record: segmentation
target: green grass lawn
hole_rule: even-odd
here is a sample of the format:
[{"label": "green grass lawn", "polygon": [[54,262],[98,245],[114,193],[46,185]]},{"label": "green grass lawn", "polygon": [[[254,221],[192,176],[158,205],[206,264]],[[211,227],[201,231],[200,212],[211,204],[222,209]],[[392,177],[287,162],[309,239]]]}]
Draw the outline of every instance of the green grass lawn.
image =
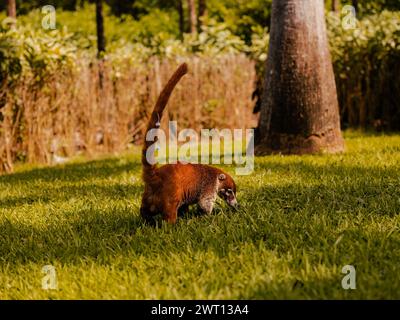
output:
[{"label": "green grass lawn", "polygon": [[[140,177],[139,154],[87,162],[81,161],[50,168],[31,168],[22,166],[13,175],[0,176],[0,299],[277,299],[348,299],[365,298],[369,299],[400,298],[400,215],[400,136],[366,136],[346,133],[346,153],[339,155],[295,156],[273,156],[257,158],[255,172],[249,176],[236,177],[241,210],[234,214],[221,202],[210,216],[189,215],[179,219],[178,225],[163,225],[159,228],[144,226],[139,216],[140,199],[143,186]],[[57,271],[58,290],[43,290],[41,285],[44,265],[53,265]],[[355,290],[344,290],[341,285],[343,265],[354,265],[357,273]],[[225,167],[232,174],[234,168]]]}]

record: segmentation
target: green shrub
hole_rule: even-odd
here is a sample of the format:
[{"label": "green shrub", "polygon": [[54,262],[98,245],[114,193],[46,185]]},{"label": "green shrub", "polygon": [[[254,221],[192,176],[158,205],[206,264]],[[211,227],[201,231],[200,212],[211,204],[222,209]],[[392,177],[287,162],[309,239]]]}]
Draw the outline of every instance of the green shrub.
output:
[{"label": "green shrub", "polygon": [[[328,32],[338,92],[342,121],[345,126],[375,127],[381,129],[400,130],[400,85],[397,78],[400,71],[400,12],[384,12],[366,17],[358,21],[357,29],[344,31],[339,15],[328,14],[327,18]],[[121,61],[129,60],[135,64],[143,63],[153,56],[167,57],[173,59],[194,55],[212,57],[220,55],[244,53],[257,61],[258,73],[262,78],[264,62],[267,56],[269,34],[261,27],[254,26],[249,44],[233,32],[228,23],[221,23],[210,17],[204,18],[201,30],[196,34],[185,34],[181,41],[177,34],[176,17],[169,15],[167,11],[153,10],[136,21],[130,16],[115,17],[106,6],[105,28],[107,41],[107,58],[118,72],[121,66]],[[95,19],[95,11],[93,5],[87,5],[77,12],[57,11],[57,30],[47,31],[41,28],[42,13],[37,9],[27,15],[19,17],[17,28],[13,30],[7,27],[7,19],[3,22],[0,32],[0,80],[3,81],[7,74],[8,82],[23,75],[33,75],[43,82],[47,75],[61,67],[72,68],[78,59],[94,60],[96,52]]]},{"label": "green shrub", "polygon": [[44,32],[32,29],[29,25],[25,26],[20,25],[16,28],[11,28],[8,19],[5,19],[0,26],[0,80],[5,79],[7,75],[8,80],[14,80],[23,75],[29,75],[34,77],[38,80],[45,80],[46,75],[62,67],[71,68],[74,64],[77,58],[77,47],[71,41],[73,34],[68,32],[66,28],[52,30],[48,32]]},{"label": "green shrub", "polygon": [[352,30],[344,30],[341,25],[341,21],[337,15],[328,15],[328,26],[330,44],[341,110],[342,121],[345,125],[366,127],[373,126],[379,129],[389,129],[400,130],[400,84],[398,77],[400,70],[400,12],[383,11],[379,14],[368,16],[357,22],[357,28]]}]

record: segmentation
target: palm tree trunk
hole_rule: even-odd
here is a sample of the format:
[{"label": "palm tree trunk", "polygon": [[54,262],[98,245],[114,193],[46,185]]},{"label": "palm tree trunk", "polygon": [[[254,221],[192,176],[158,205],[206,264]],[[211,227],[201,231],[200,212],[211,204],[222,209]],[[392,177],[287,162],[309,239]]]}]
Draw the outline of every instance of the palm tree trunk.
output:
[{"label": "palm tree trunk", "polygon": [[7,16],[12,18],[16,19],[16,1],[14,0],[7,0]]},{"label": "palm tree trunk", "polygon": [[358,0],[352,0],[352,5],[355,9],[357,13],[358,10]]},{"label": "palm tree trunk", "polygon": [[198,9],[198,26],[200,29],[201,23],[201,19],[206,13],[207,9],[207,5],[206,0],[199,0]]},{"label": "palm tree trunk", "polygon": [[273,0],[270,40],[259,124],[256,149],[256,153],[261,154],[276,153],[293,154],[317,153],[322,151],[337,152],[344,150],[344,144],[341,133],[336,87],[327,38],[324,11],[324,1],[316,0],[299,1],[295,0]]},{"label": "palm tree trunk", "polygon": [[338,12],[338,0],[332,0],[331,7],[331,11],[336,12]]},{"label": "palm tree trunk", "polygon": [[104,27],[103,8],[102,4],[102,0],[96,0],[96,17],[97,37],[97,41],[98,57],[100,58],[105,51],[105,42]]},{"label": "palm tree trunk", "polygon": [[195,1],[193,0],[188,0],[188,8],[189,18],[190,32],[192,33],[196,33],[197,31],[197,21],[196,12]]},{"label": "palm tree trunk", "polygon": [[179,16],[179,25],[180,35],[182,39],[185,31],[184,16],[184,12],[182,0],[178,0],[177,7],[178,12]]},{"label": "palm tree trunk", "polygon": [[96,0],[96,17],[97,39],[97,57],[99,61],[98,68],[99,80],[99,84],[100,90],[102,90],[104,81],[104,57],[106,42],[105,44],[104,23],[102,0]]}]

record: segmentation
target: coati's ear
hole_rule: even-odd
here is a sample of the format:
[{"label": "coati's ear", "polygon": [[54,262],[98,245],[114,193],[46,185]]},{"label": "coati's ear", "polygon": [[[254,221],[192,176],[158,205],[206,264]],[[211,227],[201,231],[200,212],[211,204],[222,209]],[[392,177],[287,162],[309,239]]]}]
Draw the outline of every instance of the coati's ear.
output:
[{"label": "coati's ear", "polygon": [[225,174],[221,173],[218,177],[219,180],[225,180],[226,178]]}]

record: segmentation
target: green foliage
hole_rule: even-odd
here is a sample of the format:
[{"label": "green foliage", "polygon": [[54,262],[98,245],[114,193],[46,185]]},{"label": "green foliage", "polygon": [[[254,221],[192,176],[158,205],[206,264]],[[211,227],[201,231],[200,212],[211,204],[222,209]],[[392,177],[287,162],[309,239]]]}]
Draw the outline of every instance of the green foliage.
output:
[{"label": "green foliage", "polygon": [[[165,12],[155,9],[137,21],[129,16],[125,16],[121,19],[110,14],[109,7],[106,11],[105,28],[107,47],[108,59],[116,61],[116,65],[124,59],[129,58],[133,61],[143,61],[155,55],[159,55],[172,58],[192,54],[201,54],[212,56],[223,54],[230,54],[245,53],[260,61],[265,60],[268,41],[268,34],[261,28],[251,36],[253,45],[249,46],[238,36],[232,33],[226,24],[216,22],[213,18],[205,19],[199,33],[193,34],[185,34],[183,40],[178,40],[178,35],[173,33],[178,28],[172,23],[176,20]],[[40,26],[43,15],[39,10],[34,10],[27,15],[19,17],[16,30],[4,26],[0,33],[4,49],[0,49],[4,57],[0,64],[4,69],[3,74],[9,73],[17,75],[24,70],[32,69],[44,75],[51,69],[57,68],[57,63],[70,63],[76,58],[84,56],[94,60],[96,47],[95,24],[95,11],[93,5],[86,5],[78,12],[57,11],[57,30],[45,30]],[[26,68],[18,68],[19,65]]]},{"label": "green foliage", "polygon": [[[176,13],[170,13],[156,9],[143,16],[138,20],[134,20],[131,16],[125,15],[118,17],[112,15],[110,7],[104,6],[104,12],[105,34],[107,45],[107,49],[112,51],[115,48],[121,46],[121,40],[123,43],[132,42],[139,42],[150,47],[153,42],[157,43],[161,40],[178,37],[178,30]],[[95,9],[94,5],[85,5],[77,11],[70,12],[57,9],[56,14],[57,29],[67,28],[73,35],[74,44],[80,48],[89,50],[96,47],[96,28]],[[39,9],[34,9],[27,14],[19,17],[18,20],[19,25],[28,25],[39,32],[43,30],[41,26],[41,21],[44,16]]]},{"label": "green foliage", "polygon": [[153,41],[157,42],[172,38],[176,38],[179,36],[177,18],[177,12],[168,13],[164,11],[157,9],[153,9],[149,14],[142,17],[137,21],[135,21],[135,25],[133,26],[132,31],[136,29],[137,31],[133,39],[133,40],[137,42],[141,42],[150,46],[154,45]]},{"label": "green foliage", "polygon": [[[232,213],[221,201],[210,216],[195,216],[194,211],[178,220],[177,226],[162,225],[159,229],[145,226],[139,216],[140,197],[143,190],[140,175],[140,151],[130,152],[130,156],[96,161],[81,161],[52,168],[19,168],[17,173],[0,177],[0,278],[0,299],[400,299],[400,280],[396,261],[400,261],[400,206],[398,173],[400,169],[400,136],[365,136],[354,134],[346,135],[347,153],[340,155],[256,157],[253,175],[236,177],[241,210]],[[50,263],[57,269],[58,290],[41,289],[42,267]],[[353,264],[357,272],[357,290],[342,290],[343,266]]]},{"label": "green foliage", "polygon": [[34,76],[39,81],[44,81],[47,76],[63,67],[72,68],[76,60],[76,46],[70,44],[72,34],[67,32],[66,28],[59,30],[54,30],[47,32],[40,32],[34,30],[28,26],[20,26],[17,28],[11,28],[8,19],[4,19],[0,28],[0,80],[7,78],[10,81],[15,80],[22,75]]},{"label": "green foliage", "polygon": [[334,64],[339,72],[338,76],[341,78],[348,78],[350,69],[352,74],[365,73],[365,68],[372,67],[380,67],[385,60],[392,56],[400,56],[400,13],[393,13],[385,11],[380,14],[366,17],[358,22],[356,29],[344,30],[341,26],[341,21],[337,15],[329,15],[328,30],[331,50]]},{"label": "green foliage", "polygon": [[363,126],[371,126],[378,120],[379,127],[400,130],[400,108],[393,96],[398,95],[400,88],[399,82],[397,81],[400,68],[400,12],[384,11],[378,14],[367,16],[357,22],[356,29],[344,30],[341,25],[340,17],[335,15],[328,15],[328,28],[331,51],[337,81],[340,103],[348,107],[342,114],[344,121],[351,125],[359,124]]},{"label": "green foliage", "polygon": [[[270,22],[272,0],[207,0],[207,10],[210,17],[220,22],[226,23],[230,31],[239,36],[248,44],[250,45],[253,29],[264,28],[268,27]],[[178,0],[103,0],[109,5],[111,14],[124,18],[129,17],[135,20],[139,20],[147,15],[154,16],[155,11],[163,12],[171,17],[172,24],[176,27],[173,33],[178,33],[178,18],[177,14]],[[27,1],[17,0],[18,15],[23,15],[38,9],[42,6],[47,5],[54,5],[58,12],[62,10],[80,10],[94,1],[84,0],[35,0]],[[396,0],[360,0],[358,3],[358,10],[357,15],[361,17],[372,14],[381,12],[384,10],[400,10],[400,1]],[[351,4],[352,1],[338,0],[339,9],[345,5]],[[331,10],[331,0],[325,1],[327,10]],[[5,10],[6,4],[4,1],[0,3],[0,10]],[[187,13],[187,5],[185,0],[183,0],[184,12]],[[151,20],[157,25],[160,22],[156,19]]]},{"label": "green foliage", "polygon": [[[58,9],[67,10],[74,10],[80,5],[87,0],[28,0],[30,1],[22,0],[16,0],[17,16],[26,14],[34,10],[46,5],[52,5]],[[5,10],[7,5],[7,1],[0,1],[0,10]]]},{"label": "green foliage", "polygon": [[138,19],[146,15],[151,14],[155,10],[160,10],[167,11],[171,14],[172,9],[176,9],[179,0],[126,0],[122,1],[118,0],[106,0],[106,2],[110,7],[112,12],[118,16],[130,15],[136,19]]},{"label": "green foliage", "polygon": [[226,24],[229,30],[243,39],[247,44],[251,43],[253,33],[255,32],[259,34],[259,29],[263,30],[269,26],[271,10],[272,0],[221,0],[207,0],[209,15],[217,20]]},{"label": "green foliage", "polygon": [[[114,16],[110,7],[105,6],[105,27],[107,50],[107,59],[114,61],[117,69],[120,62],[129,57],[133,63],[139,63],[155,55],[171,58],[178,58],[192,54],[211,56],[244,53],[251,56],[257,63],[258,75],[262,76],[268,49],[269,34],[261,22],[269,15],[269,1],[263,8],[257,1],[209,0],[208,5],[208,15],[202,18],[202,26],[197,34],[184,34],[182,40],[178,31],[178,12],[172,9],[175,3],[165,3],[161,8],[157,1],[152,2],[145,14],[139,14],[136,20],[131,15],[123,14],[118,17]],[[396,76],[399,72],[399,44],[400,16],[399,12],[384,11],[378,14],[366,15],[358,19],[357,29],[347,31],[341,26],[340,14],[328,13],[327,21],[331,52],[335,72],[342,115],[345,125],[373,126],[391,129],[400,129],[400,112],[397,103],[400,99],[391,97],[400,90]],[[93,4],[86,4],[78,11],[57,11],[57,31],[44,31],[41,26],[42,13],[36,9],[18,19],[17,30],[7,30],[4,26],[1,32],[0,60],[0,71],[2,79],[8,74],[9,78],[16,77],[30,68],[42,79],[49,69],[53,69],[63,60],[62,64],[66,65],[79,57],[95,58],[96,42],[95,9]],[[245,13],[260,11],[260,19],[249,19]],[[249,31],[248,35],[239,30],[243,27]],[[134,3],[143,5],[148,2],[144,0]],[[372,2],[362,2],[366,6]],[[244,27],[248,21],[250,28]],[[376,9],[378,2],[373,2]]]},{"label": "green foliage", "polygon": [[363,1],[358,1],[359,10],[358,14],[361,16],[379,13],[385,10],[389,10],[393,11],[400,10],[400,1],[396,0],[361,0]]},{"label": "green foliage", "polygon": [[0,84],[7,78],[7,80],[11,81],[17,77],[22,73],[22,61],[23,55],[22,48],[21,39],[19,35],[16,30],[10,29],[10,26],[12,22],[11,20],[5,19],[0,26]]},{"label": "green foliage", "polygon": [[157,47],[160,48],[159,53],[170,57],[174,55],[195,54],[202,54],[210,56],[215,56],[221,54],[237,54],[242,53],[251,54],[255,59],[264,59],[268,40],[268,36],[265,32],[260,34],[253,34],[254,46],[249,46],[238,36],[237,36],[230,31],[226,24],[222,23],[218,23],[212,19],[205,19],[201,27],[201,32],[194,34],[185,34],[183,40],[166,40],[165,42],[159,43]]}]

